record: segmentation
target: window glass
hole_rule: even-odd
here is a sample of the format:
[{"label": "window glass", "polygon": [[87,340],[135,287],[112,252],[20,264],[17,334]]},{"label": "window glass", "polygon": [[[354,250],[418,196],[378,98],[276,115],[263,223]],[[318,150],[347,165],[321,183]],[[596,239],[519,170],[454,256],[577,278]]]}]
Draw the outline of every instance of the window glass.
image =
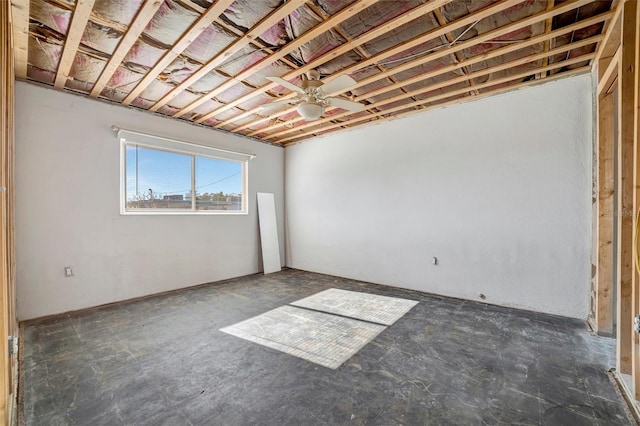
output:
[{"label": "window glass", "polygon": [[241,163],[205,157],[195,156],[195,176],[196,210],[215,210],[219,211],[230,210],[242,210],[243,202],[242,198],[243,186],[243,164]]},{"label": "window glass", "polygon": [[191,156],[178,153],[146,148],[135,145],[126,145],[126,184],[127,208],[132,209],[191,209]]},{"label": "window glass", "polygon": [[[156,213],[213,213],[230,214],[247,212],[246,187],[247,160],[219,158],[207,155],[209,151],[216,153],[215,149],[176,142],[160,144],[158,148],[129,141],[123,138],[121,142],[123,148],[122,187],[123,194],[122,213],[139,213],[143,212]],[[226,151],[220,155],[243,156],[246,154],[237,154]]]}]

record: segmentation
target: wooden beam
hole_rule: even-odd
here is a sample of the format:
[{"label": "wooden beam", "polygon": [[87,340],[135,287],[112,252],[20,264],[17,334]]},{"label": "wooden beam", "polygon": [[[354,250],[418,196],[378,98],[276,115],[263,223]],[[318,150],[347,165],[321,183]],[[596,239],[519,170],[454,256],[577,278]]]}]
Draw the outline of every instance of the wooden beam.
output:
[{"label": "wooden beam", "polygon": [[[463,95],[468,92],[468,87],[448,92],[418,101],[405,104],[368,115],[355,118],[343,122],[331,124],[329,119],[322,119],[315,122],[316,125],[321,124],[330,124],[321,128],[315,129],[292,136],[274,140],[268,137],[266,139],[276,143],[287,143],[293,140],[307,137],[315,133],[344,126],[363,121],[370,121],[371,119],[407,109],[418,107],[441,100],[460,95]],[[550,71],[556,69],[576,64],[593,59],[594,54],[587,54],[578,57],[552,64],[546,67],[536,69],[523,72],[510,76],[490,81],[477,85],[475,89],[479,90],[501,84],[512,82],[517,85],[517,81],[531,76],[538,72]],[[380,103],[390,103],[386,100]],[[424,91],[429,91],[433,89],[429,88]]]},{"label": "wooden beam", "polygon": [[[388,49],[375,55],[371,58],[352,65],[324,80],[329,81],[341,75],[349,74],[401,53],[411,48],[427,42],[442,35],[447,32],[464,27],[493,14],[503,11],[512,6],[511,3],[502,2],[474,13],[460,20],[449,23],[446,27],[441,27],[394,47]],[[534,24],[551,16],[555,16],[589,3],[592,0],[578,0],[565,2],[548,12],[542,12],[488,32],[465,42],[459,43],[450,48],[459,50],[477,45],[505,35],[517,29]],[[269,84],[224,106],[210,112],[196,121],[200,123],[215,115],[250,99],[252,94],[258,94],[276,86]],[[451,53],[450,49],[440,49],[413,61],[404,68],[396,67],[389,71],[393,73],[435,60]],[[260,113],[260,108],[255,108],[216,125],[215,127],[223,127],[249,115]],[[360,81],[353,88],[370,83],[372,79],[386,78],[386,75],[381,73]],[[293,93],[280,98],[287,99],[295,97]],[[610,11],[597,16],[609,16]],[[232,130],[239,131],[243,126]]]},{"label": "wooden beam", "polygon": [[[357,70],[377,63],[382,60],[442,36],[447,32],[469,25],[476,21],[487,17],[518,4],[519,0],[504,0],[451,23],[445,27],[439,27],[425,34],[386,50],[354,65],[340,71],[325,79],[326,82],[331,81],[339,76],[352,73]],[[294,72],[284,75],[283,79],[291,79],[309,70],[317,67],[365,43],[415,19],[436,9],[449,2],[451,0],[438,0],[438,2],[429,2],[415,8],[398,17],[355,38],[352,43],[341,46],[330,51]],[[248,100],[277,86],[275,83],[269,83],[248,94],[212,111],[197,119],[195,123],[201,123]],[[219,124],[213,127],[219,128],[250,114],[257,112],[259,107]],[[295,97],[295,92],[280,98],[285,99]]]},{"label": "wooden beam", "polygon": [[613,245],[614,235],[614,214],[615,210],[614,199],[615,182],[614,169],[615,143],[615,97],[612,93],[599,96],[598,107],[598,136],[596,144],[597,159],[596,178],[597,185],[596,216],[596,282],[594,327],[599,334],[612,335],[613,331],[614,261]]},{"label": "wooden beam", "polygon": [[[440,109],[447,106],[454,105],[495,95],[504,93],[505,89],[503,87],[480,92],[477,96],[470,96],[464,99],[455,99],[433,105],[417,105],[409,107],[405,106],[398,107],[378,113],[375,121],[376,123],[388,120],[397,119],[418,113],[435,109]],[[589,73],[591,66],[585,66],[580,68],[558,74],[549,77],[544,81],[550,81],[565,78],[576,75]],[[509,86],[509,91],[515,90],[543,83],[534,79]],[[350,123],[347,128],[351,129],[363,125],[369,124],[372,120],[360,120],[357,122]],[[292,138],[291,140],[282,142],[282,145],[286,146],[299,143],[298,138]],[[408,111],[384,118],[384,115],[403,110],[407,109]],[[328,129],[321,129],[318,132],[324,131]],[[335,127],[342,127],[338,125]]]},{"label": "wooden beam", "polygon": [[599,63],[603,58],[612,57],[618,48],[620,42],[621,32],[621,19],[624,1],[621,1],[613,11],[614,15],[607,25],[605,32],[605,36],[603,40],[600,44],[596,53],[595,63]]},{"label": "wooden beam", "polygon": [[307,0],[289,0],[260,21],[248,32],[243,36],[228,46],[210,60],[202,67],[153,105],[149,111],[156,111],[180,94],[180,93],[205,76],[214,69],[250,43],[253,39],[257,38],[274,25],[304,4]]},{"label": "wooden beam", "polygon": [[[345,30],[338,26],[334,29],[346,42],[348,44],[352,43],[353,39]],[[403,93],[407,93],[407,89],[398,83],[396,77],[392,75],[388,75],[386,78],[392,85],[396,85],[397,89],[403,92]],[[363,58],[371,58],[372,55],[367,51],[363,45],[359,45],[354,50]],[[319,17],[322,19],[327,19],[327,16],[321,9],[314,5],[309,5],[310,9]],[[386,68],[382,65],[378,63],[374,65],[382,74],[387,72]],[[433,13],[439,12],[439,9],[435,9]]]},{"label": "wooden beam", "polygon": [[174,114],[173,117],[180,117],[191,111],[221,93],[279,60],[308,42],[374,4],[380,0],[359,0],[343,9],[327,20],[315,26],[294,40],[282,47],[277,51],[220,85]]},{"label": "wooden beam", "polygon": [[[367,109],[371,108],[375,108],[398,101],[405,100],[412,95],[414,96],[430,92],[447,87],[463,82],[470,78],[477,78],[484,77],[497,72],[516,67],[539,60],[549,55],[553,55],[566,52],[574,49],[593,44],[602,39],[602,35],[599,35],[570,44],[565,45],[548,52],[542,52],[537,54],[526,56],[522,58],[478,71],[469,75],[465,75],[428,86],[403,94],[391,97],[367,106]],[[285,130],[266,137],[270,139],[275,138],[299,130],[315,126],[327,122],[343,118],[353,114],[352,112],[347,111],[340,113],[331,115],[325,118],[300,125],[294,128]],[[396,89],[392,87],[385,87],[357,97],[353,100],[359,102],[366,98],[382,94]],[[423,74],[401,82],[407,85],[417,83],[434,77],[428,74]]]},{"label": "wooden beam", "polygon": [[[118,22],[111,20],[100,15],[95,12],[91,12],[89,16],[89,20],[101,26],[104,26],[115,30],[123,34],[127,31],[127,26]],[[46,2],[59,8],[73,12],[75,9],[76,4],[74,2],[67,0],[46,0]]]},{"label": "wooden beam", "polygon": [[633,283],[634,279],[633,238],[635,212],[634,207],[634,199],[635,195],[634,186],[635,181],[634,168],[635,159],[634,154],[634,131],[633,127],[634,105],[635,30],[634,26],[635,14],[635,1],[629,0],[623,3],[622,22],[622,29],[620,41],[621,54],[618,84],[618,120],[619,124],[618,159],[618,211],[620,216],[618,220],[618,247],[617,280],[618,291],[617,296],[618,319],[617,323],[618,371],[622,373],[634,375],[633,366],[633,333],[632,329],[633,313]]},{"label": "wooden beam", "polygon": [[232,4],[234,0],[216,0],[206,11],[179,39],[162,57],[154,66],[134,88],[122,102],[125,105],[130,105],[156,78],[163,71],[205,30]]},{"label": "wooden beam", "polygon": [[29,0],[11,0],[11,21],[13,32],[13,45],[15,68],[15,77],[21,79],[26,79],[27,75],[28,51],[29,16],[29,8],[30,4]]},{"label": "wooden beam", "polygon": [[16,358],[9,356],[9,350],[8,337],[15,328],[15,315],[14,304],[15,292],[13,286],[13,277],[14,251],[12,246],[14,179],[12,172],[13,162],[14,133],[15,77],[15,57],[13,41],[13,30],[11,26],[12,12],[11,2],[1,1],[0,6],[0,186],[2,190],[0,194],[0,424],[10,424],[12,410],[15,400],[15,389],[12,385],[16,382],[12,379],[13,368],[16,364]]},{"label": "wooden beam", "polygon": [[[610,87],[618,76],[618,70],[620,59],[621,51],[622,50],[618,49],[612,58],[611,57],[603,71],[598,67],[598,73],[600,76],[598,81],[597,90],[598,95],[608,92]],[[601,58],[601,62],[604,64],[605,60]]]},{"label": "wooden beam", "polygon": [[[218,18],[214,20],[214,23],[227,31],[239,37],[245,36],[244,32],[218,17]],[[177,0],[180,4],[200,14],[204,14],[207,10],[190,0]],[[253,39],[250,44],[270,55],[274,54],[276,52],[270,48],[263,42],[258,39]],[[286,58],[282,58],[281,61],[292,68],[297,68],[297,64]]]},{"label": "wooden beam", "polygon": [[[440,26],[446,26],[447,22],[445,18],[438,8],[433,13]],[[464,58],[459,51],[453,51],[452,55],[454,63],[458,63],[463,62]],[[454,45],[456,40],[450,32],[446,32],[445,36],[450,46]],[[470,73],[469,69],[465,66],[460,68],[463,74],[467,75]],[[474,85],[472,79],[468,79],[468,85],[472,88]],[[475,95],[479,93],[472,89],[469,94]]]},{"label": "wooden beam", "polygon": [[[622,103],[626,100],[633,100],[631,111],[627,112],[626,105],[620,112],[623,126],[620,128],[624,138],[631,136],[633,148],[633,206],[634,218],[640,219],[640,142],[639,138],[640,110],[640,100],[639,96],[640,84],[640,20],[640,8],[637,0],[628,1],[624,4],[622,29],[624,41],[620,47],[622,52],[621,63],[622,67],[619,79],[622,87],[632,91],[631,96],[624,93]],[[633,396],[636,401],[640,400],[640,335],[632,330],[632,370]],[[638,249],[637,242],[633,241],[636,257],[634,261],[634,269],[632,275],[632,316],[640,315],[640,276],[638,272],[640,264],[636,264],[638,260]],[[639,232],[638,223],[634,219],[632,232],[634,236]],[[627,67],[632,64],[631,70]]]},{"label": "wooden beam", "polygon": [[[99,25],[116,31],[125,34],[128,28],[126,25],[120,23],[106,18],[92,11],[89,20]],[[217,17],[213,22],[214,23],[227,31],[240,37],[244,35],[242,31]],[[198,5],[189,0],[176,0],[182,5],[199,14],[204,14],[209,10]],[[47,0],[45,1],[65,10],[74,11],[75,4],[67,0]],[[274,52],[260,41],[256,39],[250,43],[260,49],[269,54]],[[281,61],[293,68],[296,68],[296,64],[284,57]],[[202,63],[193,57],[189,57],[189,60],[193,61],[202,65]]]},{"label": "wooden beam", "polygon": [[[553,19],[552,17],[548,17],[545,22],[545,34],[550,33],[552,29]],[[544,41],[543,49],[546,53],[555,46],[551,46],[551,38]],[[546,10],[548,11],[552,10],[555,5],[555,0],[547,0],[547,5]],[[547,66],[549,62],[549,56],[543,59],[543,63],[542,66]],[[536,78],[542,78],[546,77],[546,75],[539,74]]]},{"label": "wooden beam", "polygon": [[[8,271],[6,259],[7,253],[7,244],[5,228],[6,220],[6,197],[3,190],[0,194],[0,424],[8,425],[9,395],[10,391],[9,382],[8,337],[8,299],[7,286]],[[7,145],[11,136],[8,131],[7,112],[10,107],[8,93],[12,88],[10,78],[13,65],[10,58],[13,54],[10,42],[10,6],[8,2],[0,2],[0,168],[0,186],[4,186],[6,179],[6,170],[4,166]]]},{"label": "wooden beam", "polygon": [[[543,34],[521,42],[512,44],[489,52],[472,57],[459,63],[467,66],[512,52],[527,47],[540,43],[551,38],[555,38],[570,32],[575,31],[606,20],[612,16],[613,12],[607,12],[587,19],[556,30],[548,34]],[[448,52],[438,52],[437,54],[417,59],[390,69],[388,72],[396,74],[426,63],[430,62],[446,54]],[[261,118],[233,129],[232,132],[238,132],[247,128],[272,120],[278,115],[286,114],[294,110],[294,108],[279,112],[270,116]],[[274,130],[280,127],[287,126],[303,119],[298,117],[291,120],[285,121],[269,126],[269,129],[261,128],[246,134],[249,136],[254,136],[265,132]],[[352,89],[365,86],[375,82],[382,78],[379,74],[375,74],[367,78],[360,80]],[[435,77],[442,74],[457,70],[458,65],[451,65],[426,74],[430,77]],[[473,40],[455,45],[451,50],[456,52],[470,47]],[[500,29],[501,33],[497,35],[493,32],[488,33],[480,37],[481,41],[489,40],[500,36],[504,29]],[[517,21],[512,25],[517,25],[516,29],[521,27]]]},{"label": "wooden beam", "polygon": [[67,32],[62,54],[59,62],[55,80],[54,87],[60,89],[64,88],[67,80],[69,77],[69,73],[76,55],[77,50],[91,13],[95,0],[78,0],[72,16],[71,23]]},{"label": "wooden beam", "polygon": [[95,97],[99,96],[106,85],[116,70],[144,30],[155,14],[159,7],[163,4],[163,0],[145,0],[145,2],[139,10],[121,41],[104,68],[100,76],[96,82],[89,96]]}]

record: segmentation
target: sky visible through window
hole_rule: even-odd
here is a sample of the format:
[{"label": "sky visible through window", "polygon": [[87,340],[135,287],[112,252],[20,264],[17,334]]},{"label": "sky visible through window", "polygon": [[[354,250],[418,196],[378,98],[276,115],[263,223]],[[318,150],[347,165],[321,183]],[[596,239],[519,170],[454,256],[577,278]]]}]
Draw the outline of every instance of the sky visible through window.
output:
[{"label": "sky visible through window", "polygon": [[[127,145],[126,150],[126,185],[127,199],[131,200],[140,196],[147,196],[152,193],[155,199],[173,195],[182,195],[186,198],[190,198],[191,184],[191,156],[183,154]],[[238,194],[242,192],[242,163],[196,156],[195,184],[197,195],[208,193]]]}]

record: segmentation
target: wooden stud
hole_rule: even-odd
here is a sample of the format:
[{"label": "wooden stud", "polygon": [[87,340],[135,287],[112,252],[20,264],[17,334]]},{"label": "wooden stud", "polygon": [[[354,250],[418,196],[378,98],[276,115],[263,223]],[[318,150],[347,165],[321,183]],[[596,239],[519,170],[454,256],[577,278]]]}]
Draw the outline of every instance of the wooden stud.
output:
[{"label": "wooden stud", "polygon": [[[355,118],[335,124],[331,124],[321,128],[312,130],[290,137],[273,140],[268,137],[266,139],[276,143],[287,143],[292,140],[310,136],[315,133],[344,126],[363,121],[367,121],[379,117],[403,110],[422,106],[426,104],[449,98],[454,96],[463,95],[468,92],[468,87],[448,92],[422,100],[405,104],[384,110],[380,112]],[[538,72],[548,71],[576,64],[593,59],[594,54],[586,54],[586,55],[555,63],[546,67],[527,71],[477,85],[475,89],[479,90],[501,84],[512,82],[517,85],[517,81],[531,76]],[[331,120],[323,119],[315,122],[317,124],[322,124],[327,123]],[[380,102],[388,103],[387,100]],[[428,88],[426,91],[432,90]],[[567,72],[562,74],[569,74]],[[324,123],[318,123],[324,121]]]},{"label": "wooden stud", "polygon": [[122,102],[125,105],[130,105],[156,78],[164,70],[204,31],[232,4],[234,0],[216,0],[206,11],[179,39],[163,56],[134,88]]},{"label": "wooden stud", "polygon": [[633,124],[634,110],[635,24],[635,0],[629,0],[623,3],[622,22],[622,30],[620,42],[621,53],[618,83],[618,120],[619,124],[618,161],[618,228],[617,297],[618,318],[617,325],[617,349],[618,360],[617,367],[619,372],[632,375],[633,359],[632,349],[633,293],[634,270],[633,249],[633,237],[635,212],[634,207],[634,162],[634,131]]},{"label": "wooden stud", "polygon": [[163,4],[163,0],[146,0],[140,9],[121,41],[104,68],[100,76],[96,82],[89,96],[95,97],[99,96],[111,77],[135,43],[155,14],[159,7]]},{"label": "wooden stud", "polygon": [[615,210],[614,197],[614,186],[615,124],[615,97],[612,93],[599,96],[598,109],[598,136],[596,144],[597,160],[596,176],[597,186],[596,219],[596,283],[594,319],[594,327],[599,334],[612,335],[613,330],[614,256],[613,250],[614,230],[614,214]]},{"label": "wooden stud", "polygon": [[[460,20],[454,21],[445,26],[388,49],[373,56],[369,59],[364,60],[346,68],[326,79],[327,82],[341,75],[349,74],[401,53],[409,49],[439,37],[448,32],[470,25],[479,20],[500,12],[512,6],[511,3],[501,2],[476,12]],[[468,48],[504,35],[523,27],[534,24],[551,16],[555,16],[589,3],[591,0],[566,1],[549,12],[542,12],[524,19],[504,26],[467,41],[455,45],[454,49]],[[200,123],[249,99],[254,96],[276,86],[269,84],[224,106],[210,112],[196,121]],[[420,63],[426,63],[450,54],[451,50],[441,49],[412,62],[406,69],[416,66]],[[260,108],[254,108],[216,125],[215,127],[223,127],[247,116],[260,112]],[[380,73],[371,78],[386,78],[386,74]],[[294,93],[284,96],[279,99],[287,99],[295,97]],[[392,73],[400,72],[398,66],[387,72]],[[358,87],[362,84],[366,84],[363,79],[351,88]]]},{"label": "wooden stud", "polygon": [[[609,63],[604,67],[604,70],[598,69],[598,72],[600,75],[597,87],[597,94],[607,93],[613,84],[614,81],[616,81],[618,74],[618,70],[621,52],[619,48],[611,59],[607,62]],[[605,59],[601,59],[601,63],[604,65],[606,63]]]},{"label": "wooden stud", "polygon": [[325,21],[312,28],[297,38],[262,60],[243,71],[226,82],[220,85],[174,114],[173,117],[180,117],[191,111],[221,93],[279,60],[321,34],[336,26],[379,1],[380,0],[360,0],[348,6]]},{"label": "wooden stud", "polygon": [[3,1],[0,5],[0,185],[1,189],[0,194],[0,424],[9,424],[15,403],[15,387],[17,383],[12,375],[17,365],[16,358],[8,355],[8,336],[16,330],[15,307],[14,271],[15,257],[13,246],[13,205],[14,190],[13,163],[14,131],[14,93],[15,67],[14,34],[11,27],[13,8],[9,2]]},{"label": "wooden stud", "polygon": [[[6,195],[3,191],[0,195],[0,424],[8,424],[9,392],[9,361],[7,356],[8,352],[8,308],[7,299],[8,275],[6,258],[7,254],[7,237],[5,228],[6,220]],[[14,54],[10,51],[12,47],[9,43],[9,30],[10,11],[8,2],[0,2],[0,139],[0,168],[0,186],[4,186],[6,179],[6,170],[4,166],[4,161],[6,154],[6,146],[8,145],[10,136],[8,131],[7,114],[9,106],[8,92],[12,88],[9,80],[11,63],[9,56]]]},{"label": "wooden stud", "polygon": [[11,0],[11,13],[13,34],[14,50],[15,74],[16,78],[22,79],[26,79],[27,75],[28,51],[29,21],[29,8],[30,4],[29,0]]},{"label": "wooden stud", "polygon": [[83,34],[90,16],[95,0],[78,0],[71,21],[66,37],[61,58],[58,67],[55,80],[54,87],[60,89],[64,88],[67,80]]},{"label": "wooden stud", "polygon": [[260,21],[246,34],[225,48],[224,50],[217,54],[202,67],[153,105],[149,111],[157,111],[187,88],[205,76],[219,65],[230,58],[234,54],[249,44],[254,39],[260,36],[267,30],[301,6],[307,1],[305,0],[289,0]]},{"label": "wooden stud", "polygon": [[[640,110],[640,28],[640,7],[637,0],[625,2],[623,13],[623,36],[625,40],[621,46],[622,55],[621,60],[622,69],[619,78],[622,87],[632,91],[631,96],[623,95],[623,101],[632,100],[632,111],[627,112],[626,107],[620,111],[622,123],[620,129],[625,138],[631,136],[633,147],[633,207],[634,217],[640,219],[640,142],[639,138]],[[640,400],[640,337],[639,333],[632,331],[631,353],[632,357],[632,369],[633,397],[636,401]],[[640,276],[637,271],[640,270],[640,264],[636,264],[638,258],[633,258],[634,268],[632,275],[632,316],[640,315]],[[636,235],[638,223],[634,219],[633,224],[633,235]],[[638,246],[634,247],[638,256]],[[631,54],[631,58],[624,57]],[[632,64],[631,70],[627,67]],[[629,114],[627,117],[622,114]]]}]

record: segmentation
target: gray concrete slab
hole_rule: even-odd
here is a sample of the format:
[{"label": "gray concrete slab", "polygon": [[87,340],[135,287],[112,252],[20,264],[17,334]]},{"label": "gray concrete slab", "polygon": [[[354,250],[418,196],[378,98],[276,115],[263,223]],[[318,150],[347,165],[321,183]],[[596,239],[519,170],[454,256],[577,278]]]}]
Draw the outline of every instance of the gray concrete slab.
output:
[{"label": "gray concrete slab", "polygon": [[[479,424],[570,425],[632,425],[606,371],[613,363],[615,340],[591,335],[581,321],[447,298],[295,270],[286,270],[265,276],[256,275],[24,325],[20,414],[27,425],[394,425],[456,425]],[[223,328],[330,288],[336,288],[415,300],[420,302],[335,371],[219,331]]]}]

